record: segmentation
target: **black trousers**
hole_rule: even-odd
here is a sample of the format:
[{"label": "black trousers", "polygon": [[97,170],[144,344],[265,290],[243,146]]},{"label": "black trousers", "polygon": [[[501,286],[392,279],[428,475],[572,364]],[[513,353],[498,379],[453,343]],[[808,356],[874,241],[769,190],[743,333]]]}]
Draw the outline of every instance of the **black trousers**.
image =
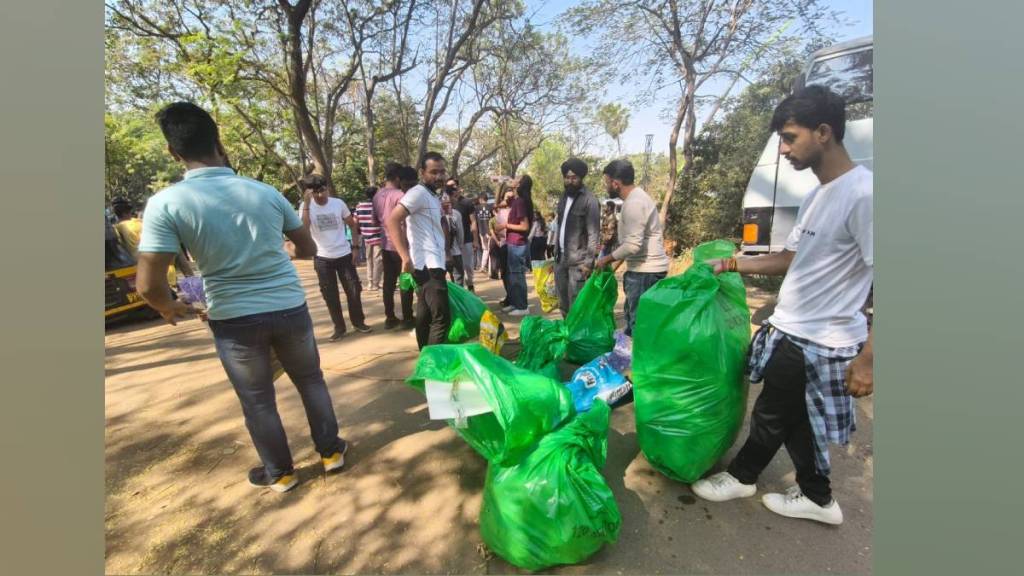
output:
[{"label": "black trousers", "polygon": [[[383,301],[386,320],[397,320],[395,313],[394,293],[398,283],[398,278],[401,272],[401,258],[397,251],[384,250],[382,254],[383,278]],[[410,323],[413,319],[413,293],[409,291],[400,291],[400,298],[402,314],[402,321]]]},{"label": "black trousers", "polygon": [[829,478],[818,473],[815,463],[815,448],[813,434],[806,408],[805,393],[807,382],[803,352],[785,337],[775,349],[764,371],[763,389],[755,402],[751,418],[750,435],[727,470],[743,484],[753,484],[784,443],[796,470],[796,480],[803,494],[818,505],[825,506],[832,500]]},{"label": "black trousers", "polygon": [[416,313],[416,336],[419,350],[428,345],[441,344],[446,342],[451,319],[445,270],[440,268],[425,269],[415,270],[413,274],[418,286],[418,295]]},{"label": "black trousers", "polygon": [[314,257],[314,268],[317,273],[321,292],[337,332],[343,332],[347,329],[342,312],[338,283],[340,279],[342,288],[345,292],[350,319],[354,325],[359,326],[365,324],[365,319],[361,301],[361,282],[354,264],[352,254],[337,258]]}]

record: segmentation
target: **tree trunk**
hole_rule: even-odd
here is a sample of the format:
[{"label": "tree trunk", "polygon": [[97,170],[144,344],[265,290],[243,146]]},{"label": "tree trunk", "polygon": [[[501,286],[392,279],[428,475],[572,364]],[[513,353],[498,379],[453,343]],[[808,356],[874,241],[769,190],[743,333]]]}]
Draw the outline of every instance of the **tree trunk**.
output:
[{"label": "tree trunk", "polygon": [[301,0],[294,7],[285,0],[278,0],[286,14],[288,22],[288,40],[287,38],[289,90],[296,117],[300,136],[311,154],[315,171],[321,174],[327,179],[330,190],[334,192],[331,176],[332,167],[326,155],[321,141],[312,122],[306,98],[306,72],[303,60],[302,31],[302,24],[310,8],[311,0]]},{"label": "tree trunk", "polygon": [[678,170],[677,144],[681,128],[689,107],[689,101],[688,97],[684,95],[680,101],[672,131],[670,135],[668,155],[669,159],[669,167],[668,184],[665,196],[663,200],[660,212],[660,218],[663,228],[666,224],[668,208],[671,201],[677,180]]},{"label": "tree trunk", "polygon": [[372,105],[372,90],[369,90],[365,95],[364,119],[366,131],[367,161],[367,176],[369,185],[376,186],[375,157],[375,147],[376,143],[375,132],[375,118]]}]

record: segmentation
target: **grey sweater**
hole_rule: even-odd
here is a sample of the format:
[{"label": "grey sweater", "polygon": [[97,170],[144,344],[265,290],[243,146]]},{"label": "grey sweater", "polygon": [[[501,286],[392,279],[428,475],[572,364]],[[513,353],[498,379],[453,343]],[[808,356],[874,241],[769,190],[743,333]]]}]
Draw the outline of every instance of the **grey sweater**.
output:
[{"label": "grey sweater", "polygon": [[647,193],[641,187],[635,187],[624,200],[618,228],[618,246],[611,254],[617,260],[624,260],[628,272],[666,272],[669,267],[669,260],[664,250],[663,233],[657,206]]}]

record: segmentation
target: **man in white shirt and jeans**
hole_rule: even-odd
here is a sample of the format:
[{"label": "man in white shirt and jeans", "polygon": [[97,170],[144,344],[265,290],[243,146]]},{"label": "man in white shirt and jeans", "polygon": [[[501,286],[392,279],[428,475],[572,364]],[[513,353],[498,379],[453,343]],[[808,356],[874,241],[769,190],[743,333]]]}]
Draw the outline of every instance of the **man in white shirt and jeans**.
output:
[{"label": "man in white shirt and jeans", "polygon": [[761,499],[767,508],[781,515],[838,525],[844,517],[831,492],[828,443],[846,444],[855,426],[854,398],[873,393],[873,349],[870,329],[862,310],[873,282],[873,177],[870,171],[852,162],[842,143],[845,127],[845,101],[827,88],[811,85],[783,100],[776,109],[770,127],[780,135],[780,153],[798,170],[810,168],[821,182],[801,205],[796,224],[781,252],[763,256],[711,260],[715,272],[733,271],[745,274],[785,275],[774,313],[752,339],[750,362],[751,382],[765,381],[752,413],[749,437],[727,470],[698,481],[691,487],[697,496],[714,502],[754,495],[756,479],[784,443],[795,467],[797,484],[784,494],[767,494]]},{"label": "man in white shirt and jeans", "polygon": [[[416,335],[419,348],[429,345],[445,343],[450,325],[450,315],[445,264],[445,236],[442,226],[442,205],[435,192],[444,185],[446,178],[446,163],[438,152],[427,152],[419,163],[420,183],[407,191],[390,214],[385,225],[402,260],[402,272],[412,273],[417,284]],[[403,223],[407,226],[404,235],[402,231]]]},{"label": "man in white shirt and jeans", "polygon": [[320,289],[335,328],[329,340],[334,343],[345,335],[347,328],[342,312],[338,284],[339,278],[346,297],[350,319],[357,331],[365,333],[372,330],[366,325],[361,300],[361,283],[353,261],[352,246],[344,232],[344,225],[348,225],[352,233],[353,243],[359,244],[359,227],[354,217],[343,200],[330,197],[327,179],[319,174],[309,174],[299,181],[305,193],[303,202],[300,207],[300,214],[303,224],[308,228],[317,247],[317,253],[314,257],[314,268],[318,276]]}]

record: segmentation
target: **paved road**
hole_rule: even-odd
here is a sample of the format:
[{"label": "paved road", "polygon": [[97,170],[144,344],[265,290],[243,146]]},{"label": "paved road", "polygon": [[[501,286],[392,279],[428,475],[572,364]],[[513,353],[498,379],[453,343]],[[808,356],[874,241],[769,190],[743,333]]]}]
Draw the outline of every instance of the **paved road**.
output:
[{"label": "paved road", "polygon": [[[477,526],[486,463],[442,423],[430,421],[421,395],[403,384],[417,357],[415,341],[408,332],[383,330],[383,308],[376,293],[363,292],[371,333],[327,344],[330,324],[309,262],[297,262],[321,344],[322,365],[345,436],[353,443],[345,473],[324,477],[309,438],[301,403],[286,376],[279,380],[278,401],[302,484],[285,496],[250,488],[245,479],[246,470],[258,462],[245,430],[238,402],[219,364],[206,326],[193,319],[174,327],[156,322],[126,324],[108,329],[105,339],[106,551],[107,573],[514,573],[518,570],[485,552]],[[605,474],[624,517],[620,539],[581,565],[555,568],[551,572],[569,574],[746,573],[870,572],[873,512],[872,401],[859,401],[859,428],[850,447],[833,449],[834,488],[847,520],[838,528],[774,516],[754,498],[715,505],[696,500],[688,488],[656,473],[638,450],[632,406],[614,412]],[[761,490],[781,490],[794,482],[791,464],[783,451],[762,475]],[[771,306],[770,298],[752,289],[751,308],[757,321]],[[477,290],[495,310],[501,284],[486,280]],[[518,335],[518,319],[503,318],[513,337]]]}]

